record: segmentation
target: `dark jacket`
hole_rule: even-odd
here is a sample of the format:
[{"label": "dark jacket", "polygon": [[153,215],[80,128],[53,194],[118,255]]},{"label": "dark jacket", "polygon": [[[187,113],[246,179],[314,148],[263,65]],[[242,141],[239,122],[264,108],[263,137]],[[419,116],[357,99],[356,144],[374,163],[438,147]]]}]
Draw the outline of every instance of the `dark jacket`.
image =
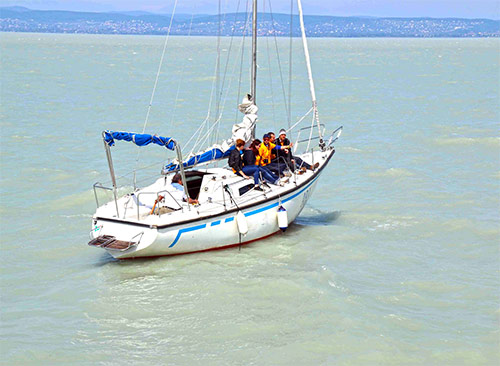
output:
[{"label": "dark jacket", "polygon": [[228,165],[232,168],[235,173],[237,173],[242,170],[242,162],[240,152],[235,147],[235,149],[231,151],[228,160]]},{"label": "dark jacket", "polygon": [[249,149],[245,149],[243,152],[243,166],[250,166],[255,165],[256,161],[256,157],[253,151]]}]

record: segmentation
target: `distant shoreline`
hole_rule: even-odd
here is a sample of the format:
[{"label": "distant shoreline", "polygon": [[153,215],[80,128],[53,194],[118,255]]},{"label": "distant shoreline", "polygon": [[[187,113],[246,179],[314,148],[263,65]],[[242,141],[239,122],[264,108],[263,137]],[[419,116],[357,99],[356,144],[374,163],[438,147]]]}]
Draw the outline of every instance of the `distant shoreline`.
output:
[{"label": "distant shoreline", "polygon": [[[477,36],[461,37],[445,36],[423,37],[399,36],[361,36],[344,36],[340,37],[332,36],[314,36],[312,37],[308,36],[308,38],[323,39],[416,39],[414,40],[423,39],[458,39],[500,39],[500,36]],[[117,36],[150,37],[165,37],[167,34],[144,34],[122,33],[80,33],[58,32],[48,32],[26,31],[6,31],[0,29],[0,34],[22,34],[45,35],[65,35],[72,36],[70,35],[93,36]],[[188,37],[192,38],[199,37],[217,37],[217,35],[207,35],[199,34],[195,35],[179,34],[171,34],[170,37]],[[230,38],[230,35],[224,35],[223,38]],[[276,36],[279,38],[285,38],[289,36]],[[299,39],[299,36],[294,36],[291,38],[295,38]],[[237,37],[242,37],[239,34]]]},{"label": "distant shoreline", "polygon": [[[306,15],[305,20],[307,37],[336,38],[470,38],[500,37],[500,20],[486,19],[440,18],[398,18],[352,17]],[[116,13],[100,13],[42,10],[33,10],[21,7],[1,7],[0,12],[0,32],[39,33],[149,35],[164,35],[168,33],[171,15]],[[191,24],[191,15],[179,14],[175,17],[169,35],[217,36],[219,32],[219,15],[200,15],[194,16]],[[260,13],[259,18],[259,36],[290,37],[300,37],[298,17],[294,16],[290,29],[290,14],[278,14]],[[245,13],[222,14],[221,36],[241,36],[250,33]]]}]

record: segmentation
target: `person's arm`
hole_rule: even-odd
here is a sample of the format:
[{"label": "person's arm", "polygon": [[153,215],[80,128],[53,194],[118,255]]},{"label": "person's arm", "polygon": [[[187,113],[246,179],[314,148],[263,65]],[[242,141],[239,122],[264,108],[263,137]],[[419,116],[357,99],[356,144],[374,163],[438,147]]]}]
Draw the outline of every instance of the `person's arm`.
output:
[{"label": "person's arm", "polygon": [[291,144],[282,146],[280,145],[276,145],[273,149],[281,150],[285,149],[289,149],[293,146],[292,142]]},{"label": "person's arm", "polygon": [[189,204],[197,204],[199,203],[197,199],[195,199],[189,198]]}]

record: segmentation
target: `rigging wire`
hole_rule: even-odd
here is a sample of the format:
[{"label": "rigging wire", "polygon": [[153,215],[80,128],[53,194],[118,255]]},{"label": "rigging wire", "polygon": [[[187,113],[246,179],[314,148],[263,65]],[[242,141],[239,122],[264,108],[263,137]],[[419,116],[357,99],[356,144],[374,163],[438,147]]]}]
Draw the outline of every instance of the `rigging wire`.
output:
[{"label": "rigging wire", "polygon": [[[209,134],[212,128],[210,125],[210,121],[212,108],[212,104],[214,96],[217,98],[218,91],[215,89],[218,89],[218,80],[219,68],[220,56],[219,45],[220,37],[218,37],[218,49],[215,68],[214,75],[215,73],[215,77],[212,83],[212,87],[210,95],[210,99],[205,120],[200,124],[200,128],[194,133],[185,145],[188,146],[192,140],[196,135],[196,139],[194,144],[190,151],[190,155],[195,151],[199,144],[202,137],[202,134],[205,127],[207,128],[206,134]],[[220,18],[220,0],[219,1],[219,27],[221,23]],[[217,120],[217,112],[218,106],[216,106],[215,124]],[[225,14],[223,20],[221,21],[225,21]],[[226,1],[226,7],[227,5],[227,0]]]},{"label": "rigging wire", "polygon": [[[142,131],[144,133],[147,125],[155,94],[160,75],[163,62],[167,47],[172,25],[178,1],[179,0],[175,0],[174,6],[172,12],[168,29],[164,44],[156,76],[151,96],[146,115]],[[136,172],[140,154],[140,149],[138,146],[137,151],[137,155],[135,164],[133,177],[134,185],[134,190],[136,187]]]},{"label": "rigging wire", "polygon": [[[232,75],[229,81],[228,86],[226,89],[226,96],[222,100],[222,93],[223,87],[221,91],[221,101],[223,100],[222,106],[220,114],[216,121],[217,123],[210,127],[206,134],[201,141],[200,145],[204,145],[205,142],[208,141],[211,134],[217,126],[217,134],[218,136],[220,125],[220,121],[222,120],[223,112],[225,108],[225,105],[228,100],[228,96],[234,76],[237,64],[235,62],[231,75]],[[236,29],[234,29],[231,38],[231,46],[229,49],[228,56],[224,73],[224,81],[223,86],[225,85],[225,81],[227,74],[227,68],[229,64],[229,57],[231,53],[232,43]],[[241,79],[241,75],[242,65],[240,65],[240,78],[239,91],[240,93]],[[243,52],[244,46],[244,36],[241,45]],[[249,16],[246,21],[249,22]],[[247,1],[247,10],[248,8],[248,0]]]},{"label": "rigging wire", "polygon": [[191,137],[185,145],[188,146],[191,141],[194,137],[195,136],[197,137],[192,149],[191,149],[190,153],[192,153],[196,148],[198,145],[200,137],[201,139],[202,131],[206,126],[208,131],[210,129],[209,122],[211,115],[211,111],[214,93],[215,85],[215,79],[212,83],[211,91],[210,96],[208,107],[207,114],[204,120],[200,125],[200,126],[196,132]]},{"label": "rigging wire", "polygon": [[[227,97],[234,75],[235,63],[233,67],[233,73],[229,80],[224,99],[223,97],[228,72],[230,55],[233,47],[234,37],[236,26],[233,26],[229,49],[223,74],[221,81],[221,47],[222,23],[226,24],[225,20],[227,13],[223,13],[223,18],[221,21],[221,0],[219,0],[219,27],[217,43],[217,56],[215,68],[215,76],[212,88],[209,106],[206,119],[201,124],[195,133],[191,137],[186,144],[187,146],[196,135],[196,141],[190,152],[191,155],[198,146],[202,146],[214,136],[213,131],[217,128],[215,136],[216,137],[215,144],[219,135],[220,126],[223,113],[222,111],[227,101]],[[274,17],[270,0],[268,0],[276,53],[280,76],[281,85],[288,122],[288,130],[291,131],[297,124],[291,126],[291,98],[292,76],[292,52],[293,18],[293,0],[291,0],[290,29],[290,47],[289,62],[288,99],[286,92],[274,21]],[[240,101],[242,80],[241,76],[243,71],[243,62],[245,50],[245,39],[249,22],[249,0],[246,0],[246,13],[241,46],[241,58],[240,63],[237,104]],[[267,48],[270,77],[274,127],[276,128],[276,121],[270,56],[269,47],[269,39],[267,39]],[[215,97],[215,115],[213,116],[215,120],[211,126],[210,121],[214,95]],[[237,24],[237,16],[241,0],[239,0],[237,6],[234,23]],[[235,121],[237,121],[238,117],[238,110],[236,109]],[[266,5],[264,0],[264,12]],[[206,134],[203,133],[206,127]]]},{"label": "rigging wire", "polygon": [[[184,76],[184,71],[186,66],[186,62],[183,63],[180,73],[180,76],[178,84],[177,89],[174,106],[170,120],[170,125],[172,125],[174,120],[175,114],[178,104],[178,99],[182,82],[183,82]],[[188,33],[188,38],[191,34],[194,15],[194,11],[191,16],[189,28]]]},{"label": "rigging wire", "polygon": [[[184,77],[184,73],[187,62],[183,62],[182,68],[181,68],[179,81],[177,86],[177,90],[175,99],[174,106],[170,120],[170,125],[173,125],[174,119],[178,104],[178,99],[180,92],[181,87]],[[191,34],[194,16],[194,10],[191,15],[191,17],[188,32],[188,38]]]},{"label": "rigging wire", "polygon": [[[223,114],[223,110],[225,109],[225,105],[228,99],[228,96],[232,82],[233,78],[232,76],[229,80],[228,88],[227,86],[226,90],[226,94],[222,104],[221,113],[218,119],[217,120],[217,124],[212,125],[206,135],[201,142],[203,142],[199,145],[203,146],[205,142],[207,142],[208,141],[210,136],[215,128],[219,129],[220,127],[220,122],[222,118]],[[236,62],[233,66],[232,75],[236,74],[235,73],[236,66]],[[218,134],[218,129],[217,132]]]},{"label": "rigging wire", "polygon": [[276,50],[277,60],[279,70],[281,85],[284,101],[285,110],[287,115],[289,114],[288,109],[289,111],[289,106],[287,102],[286,93],[284,85],[284,82],[282,70],[281,63],[278,46],[276,34],[276,30],[274,24],[274,19],[271,2],[270,0],[268,2],[269,4],[271,20],[272,27],[273,31],[275,47]]},{"label": "rigging wire", "polygon": [[[221,81],[220,75],[221,61],[221,39],[223,28],[226,22],[226,11],[222,16],[221,11],[221,0],[218,0],[218,19],[219,23],[218,27],[217,46],[217,57],[216,80],[216,104],[214,118],[214,124],[219,123],[220,117],[220,105],[221,101],[220,96],[222,93],[223,85],[220,85]],[[218,129],[216,135],[212,139],[212,144],[216,143],[218,139]],[[227,9],[228,0],[225,1],[224,9]]]},{"label": "rigging wire", "polygon": [[[220,127],[220,123],[222,116],[222,112],[217,116],[215,121],[211,127],[208,123],[210,118],[211,102],[209,108],[209,113],[206,119],[190,139],[187,144],[191,141],[194,135],[198,136],[197,137],[196,142],[192,149],[191,148],[190,155],[194,152],[198,146],[210,145],[206,142],[210,142],[210,138],[213,132],[216,127]],[[227,74],[227,69],[229,64],[229,60],[234,39],[234,35],[236,31],[236,28],[234,28],[231,37],[231,41],[227,59],[224,74],[222,88],[220,92],[220,101],[222,101],[222,94],[224,87]],[[226,96],[224,99],[221,110],[224,110],[225,104],[227,100],[227,96],[232,82],[232,77],[229,82],[229,85],[226,91]],[[202,131],[206,124],[207,129],[206,133],[202,136]],[[215,80],[212,87],[211,101],[215,84]],[[233,69],[233,74],[236,67],[234,64]],[[244,47],[244,39],[241,46]],[[238,8],[239,10],[240,1],[238,4]],[[247,10],[248,8],[248,0],[247,1]],[[217,137],[218,135],[218,129],[217,131]],[[220,57],[220,54],[217,55]],[[215,97],[217,98],[217,94]]]},{"label": "rigging wire", "polygon": [[[225,109],[225,105],[228,100],[228,95],[230,91],[232,82],[233,82],[234,77],[237,64],[235,63],[234,62],[233,67],[231,74],[231,78],[229,80],[228,86],[226,89],[226,94],[224,100],[223,98],[222,110],[223,112]],[[220,119],[222,119],[222,112],[221,113]],[[237,110],[238,112],[238,108],[234,108]]]},{"label": "rigging wire", "polygon": [[[214,73],[215,77],[212,83],[211,93],[210,94],[210,98],[208,106],[207,113],[205,120],[203,121],[195,134],[193,134],[186,144],[186,147],[190,143],[192,139],[196,136],[196,140],[190,152],[190,155],[196,149],[199,143],[202,136],[203,130],[206,126],[207,130],[206,134],[208,134],[211,129],[209,121],[211,116],[212,105],[214,94],[214,90],[217,96],[216,83],[218,82],[217,77],[218,74],[219,60],[220,55],[218,51]],[[220,9],[219,12],[220,14]],[[220,25],[220,20],[219,23]]]},{"label": "rigging wire", "polygon": [[[189,144],[193,139],[196,135],[196,139],[191,149],[189,154],[192,154],[196,149],[199,144],[203,131],[206,126],[207,130],[207,134],[210,130],[210,126],[209,122],[211,115],[212,105],[214,94],[216,79],[214,78],[211,89],[209,102],[207,110],[207,114],[205,118],[197,130],[186,143],[185,146],[189,146]],[[217,64],[215,67],[217,71]],[[216,73],[216,71],[213,72]]]},{"label": "rigging wire", "polygon": [[[240,69],[239,76],[238,91],[237,95],[236,106],[238,106],[240,102],[241,94],[241,83],[242,79],[243,63],[245,46],[245,42],[247,31],[248,25],[250,20],[249,5],[249,0],[247,0],[246,3],[245,24],[244,24],[242,41],[241,48]],[[238,108],[236,108],[235,111],[235,123],[237,123],[238,119]]]},{"label": "rigging wire", "polygon": [[293,125],[288,129],[288,133],[289,132],[292,130],[299,124],[312,112],[314,108],[312,107],[311,107],[308,112],[307,112]]},{"label": "rigging wire", "polygon": [[160,75],[161,69],[166,51],[170,34],[171,28],[173,21],[175,13],[178,0],[175,0],[174,6],[171,17],[170,22],[167,33],[160,61],[158,68],[154,85],[151,97],[146,116],[143,128],[142,133],[145,131],[152,105]]},{"label": "rigging wire", "polygon": [[219,86],[220,80],[220,56],[221,52],[220,48],[221,36],[221,30],[222,26],[221,21],[221,0],[218,0],[218,23],[217,46],[216,70],[215,80],[216,78],[216,96],[215,117],[214,124],[216,123],[219,115],[220,103],[219,93],[220,85]]},{"label": "rigging wire", "polygon": [[[272,67],[271,62],[269,46],[269,37],[266,37],[266,47],[268,63],[270,89],[271,95],[272,112],[273,122],[273,127],[275,131],[277,130],[275,108],[274,96],[273,85],[273,81],[271,67]],[[266,3],[264,0],[263,9],[264,14],[266,11]],[[269,4],[270,6],[270,1]]]},{"label": "rigging wire", "polygon": [[291,111],[292,107],[291,103],[292,87],[292,70],[293,38],[293,14],[294,6],[293,8],[294,0],[290,0],[290,24],[289,47],[289,72],[288,79],[289,77],[288,94],[288,129],[290,133],[290,139],[292,139],[291,122]]},{"label": "rigging wire", "polygon": [[[218,111],[217,120],[218,126],[215,137],[215,141],[216,143],[219,139],[220,121],[222,117],[222,112],[224,109],[225,101],[223,102],[222,111],[220,109],[220,104],[222,100],[222,96],[226,81],[227,72],[230,59],[231,52],[233,45],[234,37],[236,30],[236,26],[233,27],[230,39],[230,43],[228,48],[226,61],[220,90],[219,89],[218,102]],[[238,0],[237,6],[234,18],[234,25],[237,21],[238,12],[240,7],[241,0]],[[229,85],[228,88],[229,91]],[[231,84],[231,79],[230,82]],[[227,91],[226,94],[227,96]]]}]

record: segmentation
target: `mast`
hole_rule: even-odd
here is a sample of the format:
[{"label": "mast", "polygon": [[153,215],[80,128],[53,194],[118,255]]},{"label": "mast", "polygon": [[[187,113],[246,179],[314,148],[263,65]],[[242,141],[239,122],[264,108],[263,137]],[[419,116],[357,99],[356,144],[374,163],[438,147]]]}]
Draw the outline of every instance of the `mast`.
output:
[{"label": "mast", "polygon": [[305,56],[308,73],[309,82],[311,95],[312,99],[312,105],[315,119],[317,123],[319,138],[319,144],[321,149],[323,149],[325,145],[324,143],[319,120],[315,90],[313,78],[308,47],[305,30],[301,0],[297,0],[298,6],[300,25]]},{"label": "mast", "polygon": [[257,64],[257,0],[253,0],[252,36],[252,57],[251,90],[251,94],[253,99],[253,103],[256,104],[256,86]]}]

